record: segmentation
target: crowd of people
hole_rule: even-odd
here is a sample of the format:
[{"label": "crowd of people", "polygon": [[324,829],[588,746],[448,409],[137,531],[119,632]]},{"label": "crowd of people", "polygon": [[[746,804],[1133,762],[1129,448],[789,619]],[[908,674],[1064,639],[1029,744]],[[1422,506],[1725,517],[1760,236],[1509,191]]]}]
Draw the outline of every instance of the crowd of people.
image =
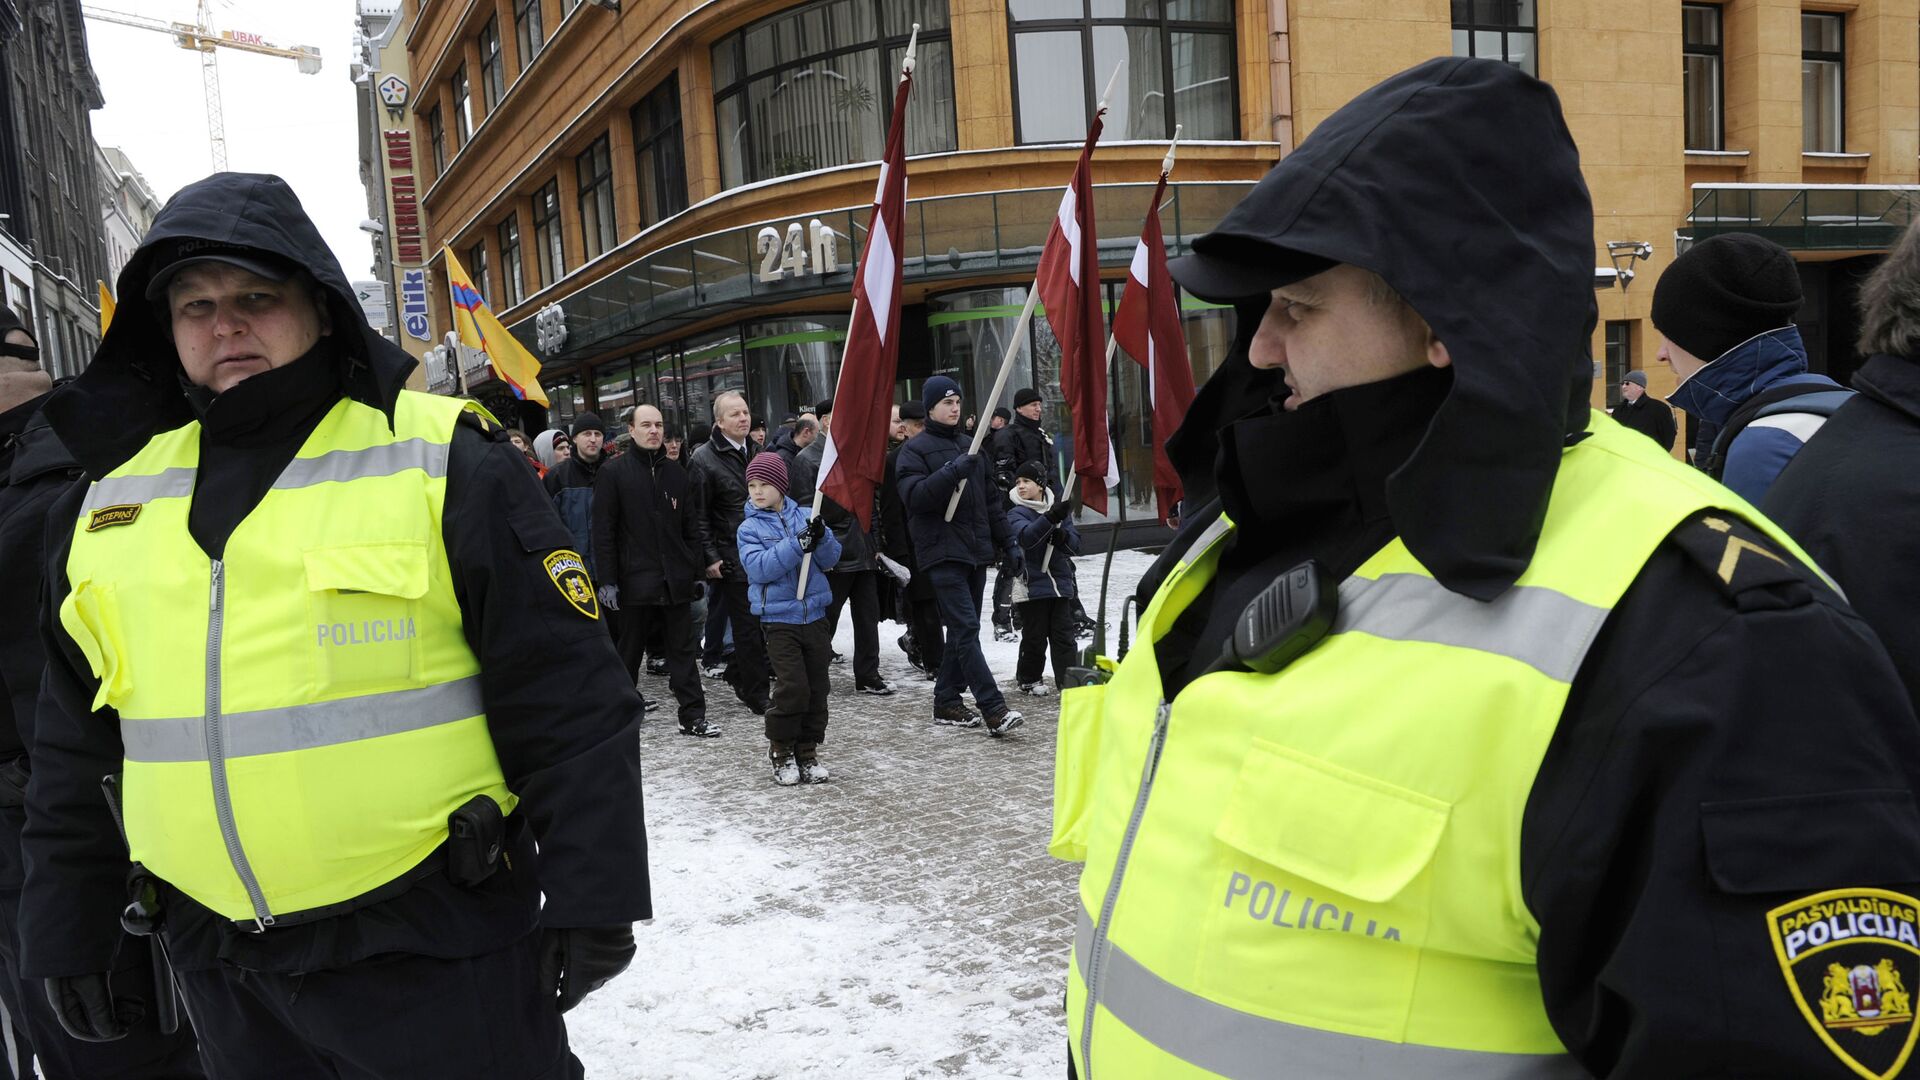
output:
[{"label": "crowd of people", "polygon": [[[881,673],[880,622],[893,619],[904,629],[895,640],[910,665],[935,683],[932,723],[1006,734],[1022,723],[985,659],[980,641],[988,570],[997,570],[991,613],[997,639],[1020,641],[1015,683],[1022,695],[1045,696],[1058,687],[1090,622],[1079,603],[1073,564],[1081,543],[1060,481],[1053,439],[1041,424],[1041,395],[1029,388],[1016,392],[1013,409],[998,409],[982,453],[971,453],[959,385],[945,375],[927,381],[922,399],[896,405],[889,430],[886,476],[864,525],[859,516],[822,494],[818,519],[811,511],[834,414],[831,398],[787,419],[769,435],[740,390],[721,391],[711,401],[711,424],[686,442],[668,435],[662,410],[644,403],[626,410],[612,439],[597,413],[579,412],[565,428],[504,434],[539,478],[597,586],[595,598],[622,662],[652,712],[645,676],[666,676],[683,735],[706,738],[723,734],[700,677],[721,682],[742,707],[762,718],[773,779],[782,785],[822,782],[829,671],[848,662],[832,645],[843,616],[852,619],[852,690],[887,697],[898,689]],[[798,583],[801,562],[809,566],[804,597]]]}]

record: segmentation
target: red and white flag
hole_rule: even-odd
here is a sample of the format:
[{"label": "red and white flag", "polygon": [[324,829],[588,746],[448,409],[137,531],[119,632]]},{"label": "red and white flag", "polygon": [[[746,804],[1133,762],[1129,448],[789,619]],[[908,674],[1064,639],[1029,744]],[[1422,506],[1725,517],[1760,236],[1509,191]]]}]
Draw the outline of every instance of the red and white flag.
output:
[{"label": "red and white flag", "polygon": [[875,196],[868,237],[853,287],[853,311],[835,392],[832,423],[822,455],[819,491],[856,515],[863,529],[871,529],[876,492],[883,480],[898,355],[903,266],[900,249],[906,183],[904,125],[912,79],[911,47],[896,93]]},{"label": "red and white flag", "polygon": [[1113,316],[1113,334],[1121,349],[1148,369],[1154,438],[1154,481],[1161,522],[1168,522],[1182,494],[1180,479],[1166,452],[1167,441],[1178,428],[1196,394],[1173,283],[1169,274],[1159,212],[1168,179],[1164,171],[1152,197],[1121,301]]},{"label": "red and white flag", "polygon": [[1038,265],[1037,288],[1047,319],[1063,351],[1060,364],[1063,395],[1070,414],[1074,449],[1074,472],[1079,476],[1083,504],[1101,514],[1107,513],[1107,486],[1111,449],[1108,433],[1105,344],[1090,158],[1103,126],[1104,106],[1096,113],[1072,179],[1065,191]]}]

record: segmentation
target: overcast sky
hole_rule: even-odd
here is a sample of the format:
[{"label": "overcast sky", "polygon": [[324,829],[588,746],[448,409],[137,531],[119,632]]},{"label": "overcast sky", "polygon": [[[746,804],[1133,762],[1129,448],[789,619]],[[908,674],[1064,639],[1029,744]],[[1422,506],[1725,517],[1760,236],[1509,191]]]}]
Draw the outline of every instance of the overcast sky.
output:
[{"label": "overcast sky", "polygon": [[[358,176],[354,86],[349,77],[354,0],[215,0],[210,20],[214,29],[248,31],[277,46],[312,45],[322,52],[323,68],[317,75],[300,74],[295,61],[225,49],[218,50],[229,168],[235,171],[276,173],[289,182],[352,281],[371,277],[372,251],[369,236],[357,227],[367,215],[366,197]],[[103,146],[119,146],[128,154],[162,203],[176,190],[213,172],[199,54],[178,47],[167,34],[87,19],[90,60],[101,85],[106,106],[92,115],[94,138]],[[196,8],[194,0],[99,0],[100,7],[171,21],[193,22]]]}]

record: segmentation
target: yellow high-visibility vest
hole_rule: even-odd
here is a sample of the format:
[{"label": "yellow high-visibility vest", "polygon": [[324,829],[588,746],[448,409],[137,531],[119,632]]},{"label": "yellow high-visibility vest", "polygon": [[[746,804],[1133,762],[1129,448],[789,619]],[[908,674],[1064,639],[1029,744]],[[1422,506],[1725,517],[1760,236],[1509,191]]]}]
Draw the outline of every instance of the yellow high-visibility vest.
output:
[{"label": "yellow high-visibility vest", "polygon": [[1714,507],[1753,524],[1812,567],[1802,551],[1743,500],[1597,412],[1584,439],[1564,451],[1536,553],[1517,584],[1490,604],[1449,592],[1395,539],[1340,584],[1336,625],[1315,648],[1276,675],[1224,672],[1196,678],[1166,703],[1153,646],[1213,576],[1231,523],[1223,518],[1197,540],[1141,616],[1141,642],[1103,684],[1063,694],[1052,853],[1083,862],[1067,1006],[1073,1054],[1081,1080],[1218,1076],[1502,1078],[1583,1076],[1548,1023],[1535,964],[1539,928],[1522,897],[1520,835],[1525,803],[1580,666],[1607,617],[1661,541],[1690,515]]},{"label": "yellow high-visibility vest", "polygon": [[349,901],[410,871],[447,839],[449,813],[480,793],[513,810],[484,715],[477,660],[467,643],[441,531],[450,445],[462,401],[403,391],[390,428],[383,412],[347,398],[335,403],[257,507],[234,530],[219,561],[210,559],[187,530],[201,447],[198,422],[157,435],[134,458],[91,486],[74,529],[66,570],[71,590],[58,615],[100,683],[93,705],[117,710],[124,749],[124,817],[132,858],[200,903],[228,918],[272,924],[274,917]]}]

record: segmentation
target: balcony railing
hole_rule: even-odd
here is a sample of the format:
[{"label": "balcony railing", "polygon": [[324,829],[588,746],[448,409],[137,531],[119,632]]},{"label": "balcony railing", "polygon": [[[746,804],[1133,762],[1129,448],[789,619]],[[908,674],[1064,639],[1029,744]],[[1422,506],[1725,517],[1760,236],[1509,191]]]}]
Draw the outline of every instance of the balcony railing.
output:
[{"label": "balcony railing", "polygon": [[[560,300],[568,331],[564,347],[541,359],[550,365],[582,360],[731,311],[812,296],[849,293],[866,240],[870,206],[810,212],[711,233],[661,249]],[[1061,200],[1059,187],[910,199],[903,215],[903,277],[909,284],[1034,269]],[[1171,255],[1185,253],[1193,238],[1210,230],[1250,190],[1252,182],[1171,183],[1161,216]],[[759,280],[764,257],[757,245],[761,230],[771,228],[784,238],[792,221],[805,230],[816,219],[835,234],[838,264],[832,273],[783,274],[778,281]],[[1098,248],[1103,266],[1126,266],[1131,259],[1153,184],[1096,185],[1095,211],[1100,230]],[[509,328],[530,350],[535,348],[535,322],[530,316]]]},{"label": "balcony railing", "polygon": [[1693,201],[1687,228],[1694,240],[1729,232],[1750,232],[1770,239],[1793,251],[1883,250],[1892,247],[1920,209],[1920,187],[1880,185],[1695,184],[1692,189]]}]

